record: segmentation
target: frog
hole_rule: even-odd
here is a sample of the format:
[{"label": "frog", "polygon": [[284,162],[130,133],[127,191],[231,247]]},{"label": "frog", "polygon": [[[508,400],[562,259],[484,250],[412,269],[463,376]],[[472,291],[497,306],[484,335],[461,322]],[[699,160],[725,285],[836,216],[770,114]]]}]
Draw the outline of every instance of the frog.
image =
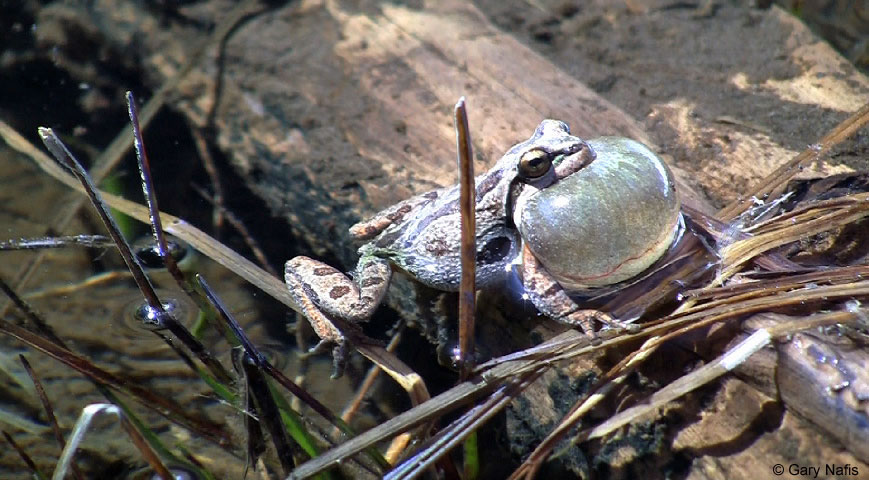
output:
[{"label": "frog", "polygon": [[[610,272],[594,273],[579,281],[568,266],[566,275],[557,255],[546,249],[547,240],[536,233],[563,229],[564,219],[554,219],[555,225],[544,225],[565,200],[570,208],[571,191],[584,187],[565,183],[574,176],[601,161],[591,143],[571,134],[569,126],[562,121],[547,119],[539,124],[530,138],[511,147],[486,173],[475,177],[476,253],[476,289],[486,289],[502,284],[518,264],[525,292],[523,296],[543,314],[561,323],[580,329],[594,339],[594,320],[609,326],[620,326],[617,321],[604,312],[583,307],[575,294],[607,287],[648,267],[651,262],[616,261],[615,271],[629,265],[629,272],[620,272],[616,281],[607,281]],[[285,282],[301,311],[321,340],[310,352],[320,352],[332,346],[333,376],[341,375],[349,350],[348,334],[360,333],[360,324],[368,320],[383,300],[394,271],[402,271],[424,285],[442,291],[458,291],[461,277],[459,185],[429,191],[400,202],[351,227],[350,236],[360,244],[358,264],[349,275],[329,265],[306,256],[293,257],[285,263]],[[655,240],[663,246],[672,240],[676,221],[668,217]],[[652,188],[670,194],[673,188],[666,166],[651,168],[665,178]],[[597,146],[615,155],[622,145],[615,141],[603,140]],[[659,257],[661,248],[657,246],[653,252],[647,248],[642,255]],[[606,186],[613,182],[604,174],[598,181]],[[577,208],[595,210],[582,202]],[[560,211],[561,216],[571,216],[571,211]],[[556,193],[552,199],[546,196],[549,191]],[[536,214],[524,214],[526,209]]]}]

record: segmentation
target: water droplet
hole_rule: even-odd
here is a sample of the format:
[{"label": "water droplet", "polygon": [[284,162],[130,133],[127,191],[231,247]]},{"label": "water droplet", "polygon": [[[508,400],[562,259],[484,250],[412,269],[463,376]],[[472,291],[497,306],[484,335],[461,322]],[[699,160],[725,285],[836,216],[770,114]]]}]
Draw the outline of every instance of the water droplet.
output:
[{"label": "water droplet", "polygon": [[452,368],[459,369],[463,361],[460,349],[458,344],[451,349],[450,359]]},{"label": "water droplet", "polygon": [[[141,238],[132,244],[133,251],[141,263],[143,267],[150,269],[160,269],[165,268],[158,246],[150,236],[146,236]],[[169,255],[173,257],[178,264],[188,257],[190,250],[188,246],[179,240],[171,237],[167,239],[167,246]]]},{"label": "water droplet", "polygon": [[829,390],[832,392],[836,393],[841,391],[845,389],[850,386],[850,381],[846,380],[834,385],[829,386]]},{"label": "water droplet", "polygon": [[[138,308],[135,309],[134,314],[134,318],[140,322],[145,326],[149,328],[164,328],[165,320],[163,317],[164,313],[151,307],[148,303],[143,301]],[[167,315],[173,307],[171,302],[164,302],[163,307]]]},{"label": "water droplet", "polygon": [[[141,296],[137,296],[135,301],[131,302],[126,308],[123,323],[131,329],[139,331],[164,328],[165,319],[161,318],[162,314],[157,310],[151,308]],[[157,293],[161,295],[164,312],[181,323],[188,324],[192,322],[198,310],[187,297],[174,297],[176,292],[168,293]]]}]

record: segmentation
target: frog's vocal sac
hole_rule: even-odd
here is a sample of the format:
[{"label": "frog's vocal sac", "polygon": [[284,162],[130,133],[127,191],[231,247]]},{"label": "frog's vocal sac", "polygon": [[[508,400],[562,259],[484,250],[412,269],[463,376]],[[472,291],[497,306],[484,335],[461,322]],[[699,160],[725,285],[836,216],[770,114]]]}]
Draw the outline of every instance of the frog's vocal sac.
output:
[{"label": "frog's vocal sac", "polygon": [[[475,178],[476,216],[476,282],[480,289],[503,281],[510,266],[519,263],[526,295],[542,314],[592,333],[592,318],[607,320],[607,314],[583,308],[573,298],[603,289],[610,289],[639,276],[664,255],[683,229],[680,203],[671,171],[651,150],[636,141],[619,137],[602,137],[587,142],[570,134],[569,127],[561,121],[544,120],[529,139],[512,147],[488,172]],[[394,269],[400,269],[427,286],[446,291],[457,291],[461,277],[459,189],[457,185],[428,192],[401,202],[350,228],[351,237],[364,243],[359,249],[360,259],[350,277],[332,267],[307,257],[295,257],[285,264],[285,280],[294,299],[321,339],[315,350],[332,345],[336,375],[342,371],[347,351],[347,340],[336,322],[346,330],[369,318],[382,300]]]}]

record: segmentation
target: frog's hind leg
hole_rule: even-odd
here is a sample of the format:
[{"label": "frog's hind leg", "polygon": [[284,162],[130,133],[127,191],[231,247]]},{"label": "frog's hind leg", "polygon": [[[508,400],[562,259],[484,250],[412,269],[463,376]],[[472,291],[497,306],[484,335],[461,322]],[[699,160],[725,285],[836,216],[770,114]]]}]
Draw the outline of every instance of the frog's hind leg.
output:
[{"label": "frog's hind leg", "polygon": [[391,269],[387,261],[376,257],[363,257],[357,266],[354,280],[338,270],[326,264],[304,256],[298,256],[285,263],[285,281],[293,298],[321,341],[313,350],[320,351],[329,345],[334,345],[333,356],[335,363],[334,376],[341,374],[347,351],[347,340],[344,333],[335,323],[340,323],[344,329],[353,328],[359,323],[367,321],[381,302],[386,291],[391,274]]},{"label": "frog's hind leg", "polygon": [[546,271],[527,246],[523,246],[522,258],[523,276],[523,285],[527,296],[540,312],[561,323],[580,328],[593,340],[597,340],[594,330],[594,319],[613,327],[625,327],[606,312],[592,309],[583,309],[568,295],[557,281]]}]

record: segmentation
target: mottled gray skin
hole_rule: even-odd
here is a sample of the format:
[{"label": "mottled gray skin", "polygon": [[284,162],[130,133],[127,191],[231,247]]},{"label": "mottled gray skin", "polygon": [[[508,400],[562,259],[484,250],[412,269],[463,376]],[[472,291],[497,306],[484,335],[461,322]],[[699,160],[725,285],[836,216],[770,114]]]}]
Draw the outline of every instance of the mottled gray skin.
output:
[{"label": "mottled gray skin", "polygon": [[[368,319],[383,299],[394,267],[401,269],[424,284],[445,291],[457,291],[461,273],[459,241],[460,236],[459,187],[454,186],[426,193],[402,202],[351,228],[351,234],[358,240],[368,240],[359,250],[360,259],[351,279],[332,267],[306,257],[297,257],[288,261],[285,267],[285,280],[295,300],[321,340],[315,350],[334,344],[335,373],[340,374],[346,354],[346,337],[335,324],[338,320],[345,328]],[[521,249],[521,240],[512,223],[513,202],[525,187],[544,188],[577,171],[594,159],[594,154],[583,140],[569,134],[569,127],[561,121],[544,120],[528,140],[514,146],[486,173],[476,178],[476,231],[477,251],[476,279],[478,287],[483,288],[502,280],[509,264],[515,260]],[[523,154],[532,150],[545,153],[552,159],[553,167],[544,175],[529,182],[520,179],[518,165]],[[555,281],[538,279],[545,270],[531,268],[525,279],[526,287],[547,290],[531,295],[535,304],[545,302],[550,293],[559,290]],[[580,309],[559,292],[552,308],[541,309],[546,314],[557,314],[560,320],[573,324],[586,320],[567,318]]]},{"label": "mottled gray skin", "polygon": [[[387,259],[425,285],[444,291],[458,291],[461,275],[460,244],[461,217],[459,213],[459,185],[425,193],[416,199],[423,198],[410,213],[384,230],[372,241],[359,248],[361,259],[372,256]],[[509,263],[514,261],[520,249],[521,240],[511,218],[512,201],[524,184],[517,179],[517,163],[522,154],[532,148],[565,155],[576,153],[586,146],[584,141],[569,134],[569,127],[561,121],[546,120],[540,124],[531,138],[513,147],[485,174],[476,177],[476,284],[481,289],[502,281]],[[551,183],[559,179],[556,175],[540,181]],[[563,177],[574,170],[562,172]]]}]

